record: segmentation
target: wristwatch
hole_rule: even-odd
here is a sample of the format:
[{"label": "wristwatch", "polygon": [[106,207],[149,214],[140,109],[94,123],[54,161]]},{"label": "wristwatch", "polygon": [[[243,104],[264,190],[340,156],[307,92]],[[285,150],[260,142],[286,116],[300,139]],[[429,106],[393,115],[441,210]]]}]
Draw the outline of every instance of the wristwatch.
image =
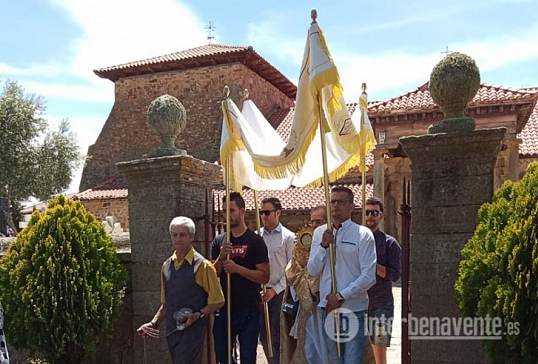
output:
[{"label": "wristwatch", "polygon": [[201,319],[205,317],[205,312],[204,314],[201,310],[197,312],[200,314],[199,320],[200,319]]},{"label": "wristwatch", "polygon": [[337,291],[336,296],[336,297],[338,301],[340,304],[344,302],[345,299],[344,298],[339,291],[338,293]]}]

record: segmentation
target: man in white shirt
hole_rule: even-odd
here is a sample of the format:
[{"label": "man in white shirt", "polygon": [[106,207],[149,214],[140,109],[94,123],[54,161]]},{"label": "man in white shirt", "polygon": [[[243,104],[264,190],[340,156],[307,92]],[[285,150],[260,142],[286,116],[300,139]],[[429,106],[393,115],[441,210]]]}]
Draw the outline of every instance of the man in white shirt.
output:
[{"label": "man in white shirt", "polygon": [[279,221],[282,211],[282,207],[280,201],[274,197],[270,197],[262,200],[260,214],[263,224],[261,234],[267,246],[269,256],[270,272],[270,276],[265,295],[262,291],[262,300],[268,304],[273,356],[269,356],[267,336],[265,321],[265,315],[261,315],[260,333],[260,337],[268,363],[269,364],[280,364],[280,315],[282,307],[282,301],[286,284],[285,269],[292,257],[292,254],[295,243],[295,234],[283,226]]},{"label": "man in white shirt", "polygon": [[[367,333],[365,322],[367,317],[368,301],[367,291],[376,281],[376,259],[375,242],[372,232],[367,227],[361,226],[351,221],[351,214],[355,207],[353,192],[344,186],[333,187],[331,194],[331,205],[332,229],[328,229],[327,225],[320,226],[314,232],[311,250],[307,268],[312,276],[320,275],[320,306],[324,315],[325,340],[331,361],[335,364],[362,364],[364,347]],[[331,325],[327,325],[327,320],[334,320],[334,315],[327,314],[336,309],[339,309],[340,334],[350,334],[344,339],[340,339],[341,356],[338,355],[336,335],[334,326],[332,331],[328,332]],[[329,248],[330,244],[334,244],[335,258],[335,274],[337,290],[332,292],[330,259]],[[343,321],[356,326],[342,326]]]}]

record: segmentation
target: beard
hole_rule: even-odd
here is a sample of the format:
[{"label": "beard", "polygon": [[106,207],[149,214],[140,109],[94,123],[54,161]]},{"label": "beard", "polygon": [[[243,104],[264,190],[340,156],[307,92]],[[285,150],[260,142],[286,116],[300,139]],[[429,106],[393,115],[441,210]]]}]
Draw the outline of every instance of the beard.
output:
[{"label": "beard", "polygon": [[378,227],[379,223],[378,223],[374,221],[368,221],[367,219],[366,224],[366,226],[372,229],[374,229]]}]

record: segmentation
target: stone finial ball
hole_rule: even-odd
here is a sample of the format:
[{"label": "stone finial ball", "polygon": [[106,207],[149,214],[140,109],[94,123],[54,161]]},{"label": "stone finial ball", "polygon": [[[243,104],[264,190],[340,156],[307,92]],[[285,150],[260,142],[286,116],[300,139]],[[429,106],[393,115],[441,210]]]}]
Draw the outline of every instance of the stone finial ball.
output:
[{"label": "stone finial ball", "polygon": [[149,125],[161,135],[166,134],[177,136],[184,128],[186,124],[186,110],[180,101],[175,97],[168,95],[162,95],[151,102],[147,112]]},{"label": "stone finial ball", "polygon": [[465,54],[455,52],[448,55],[435,66],[430,75],[429,91],[432,98],[442,109],[445,115],[445,120],[456,118],[465,117],[464,113],[467,106],[476,94],[480,86],[480,72],[474,60],[469,56]]}]

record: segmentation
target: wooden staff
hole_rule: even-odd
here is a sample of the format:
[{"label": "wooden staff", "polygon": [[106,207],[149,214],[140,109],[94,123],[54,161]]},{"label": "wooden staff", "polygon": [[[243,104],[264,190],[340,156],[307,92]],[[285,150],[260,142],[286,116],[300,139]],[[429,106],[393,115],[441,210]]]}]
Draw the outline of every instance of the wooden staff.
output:
[{"label": "wooden staff", "polygon": [[[319,129],[321,140],[322,161],[323,171],[323,181],[326,205],[327,227],[332,230],[332,221],[330,207],[330,197],[328,175],[327,165],[326,146],[325,133],[323,128],[321,102],[317,102],[320,106],[319,116]],[[335,272],[335,255],[334,244],[329,244],[330,269],[331,273],[331,292],[335,293],[338,291]],[[339,313],[335,311],[334,315],[336,334],[336,340],[338,356],[341,357],[340,336]]]},{"label": "wooden staff", "polygon": [[[228,364],[232,364],[232,344],[231,321],[231,274],[227,272],[226,275],[227,289],[226,293],[227,315],[227,342]],[[231,168],[230,167],[231,160],[228,158],[226,162],[225,174],[226,202],[226,242],[230,242],[231,237],[230,226],[230,184],[231,180],[230,175]],[[226,111],[228,111],[227,104],[227,100],[229,96],[230,91],[228,86],[225,86],[224,90],[225,96],[223,103]],[[229,261],[230,260],[230,256],[229,252],[226,256],[226,260]]]},{"label": "wooden staff", "polygon": [[[365,210],[366,200],[366,170],[362,170],[362,187],[362,206],[361,204],[362,212],[362,225],[366,227],[366,214]],[[361,152],[361,165],[366,166],[366,154]],[[366,83],[362,83],[361,87],[363,96],[367,97],[366,89],[367,87]],[[362,114],[362,109],[358,109],[361,114],[361,131],[364,127],[365,119]],[[360,102],[359,105],[360,108]]]},{"label": "wooden staff", "polygon": [[[271,334],[269,312],[268,306],[268,302],[263,302],[265,322],[265,327],[267,334],[267,340],[269,353],[269,357],[273,357],[272,337]],[[255,215],[257,230],[259,235],[261,236],[261,224],[259,214],[259,209],[257,191],[253,190],[254,195],[255,209]],[[265,296],[267,289],[265,284],[261,287]],[[248,96],[248,90],[244,90],[247,92],[247,98]]]}]

